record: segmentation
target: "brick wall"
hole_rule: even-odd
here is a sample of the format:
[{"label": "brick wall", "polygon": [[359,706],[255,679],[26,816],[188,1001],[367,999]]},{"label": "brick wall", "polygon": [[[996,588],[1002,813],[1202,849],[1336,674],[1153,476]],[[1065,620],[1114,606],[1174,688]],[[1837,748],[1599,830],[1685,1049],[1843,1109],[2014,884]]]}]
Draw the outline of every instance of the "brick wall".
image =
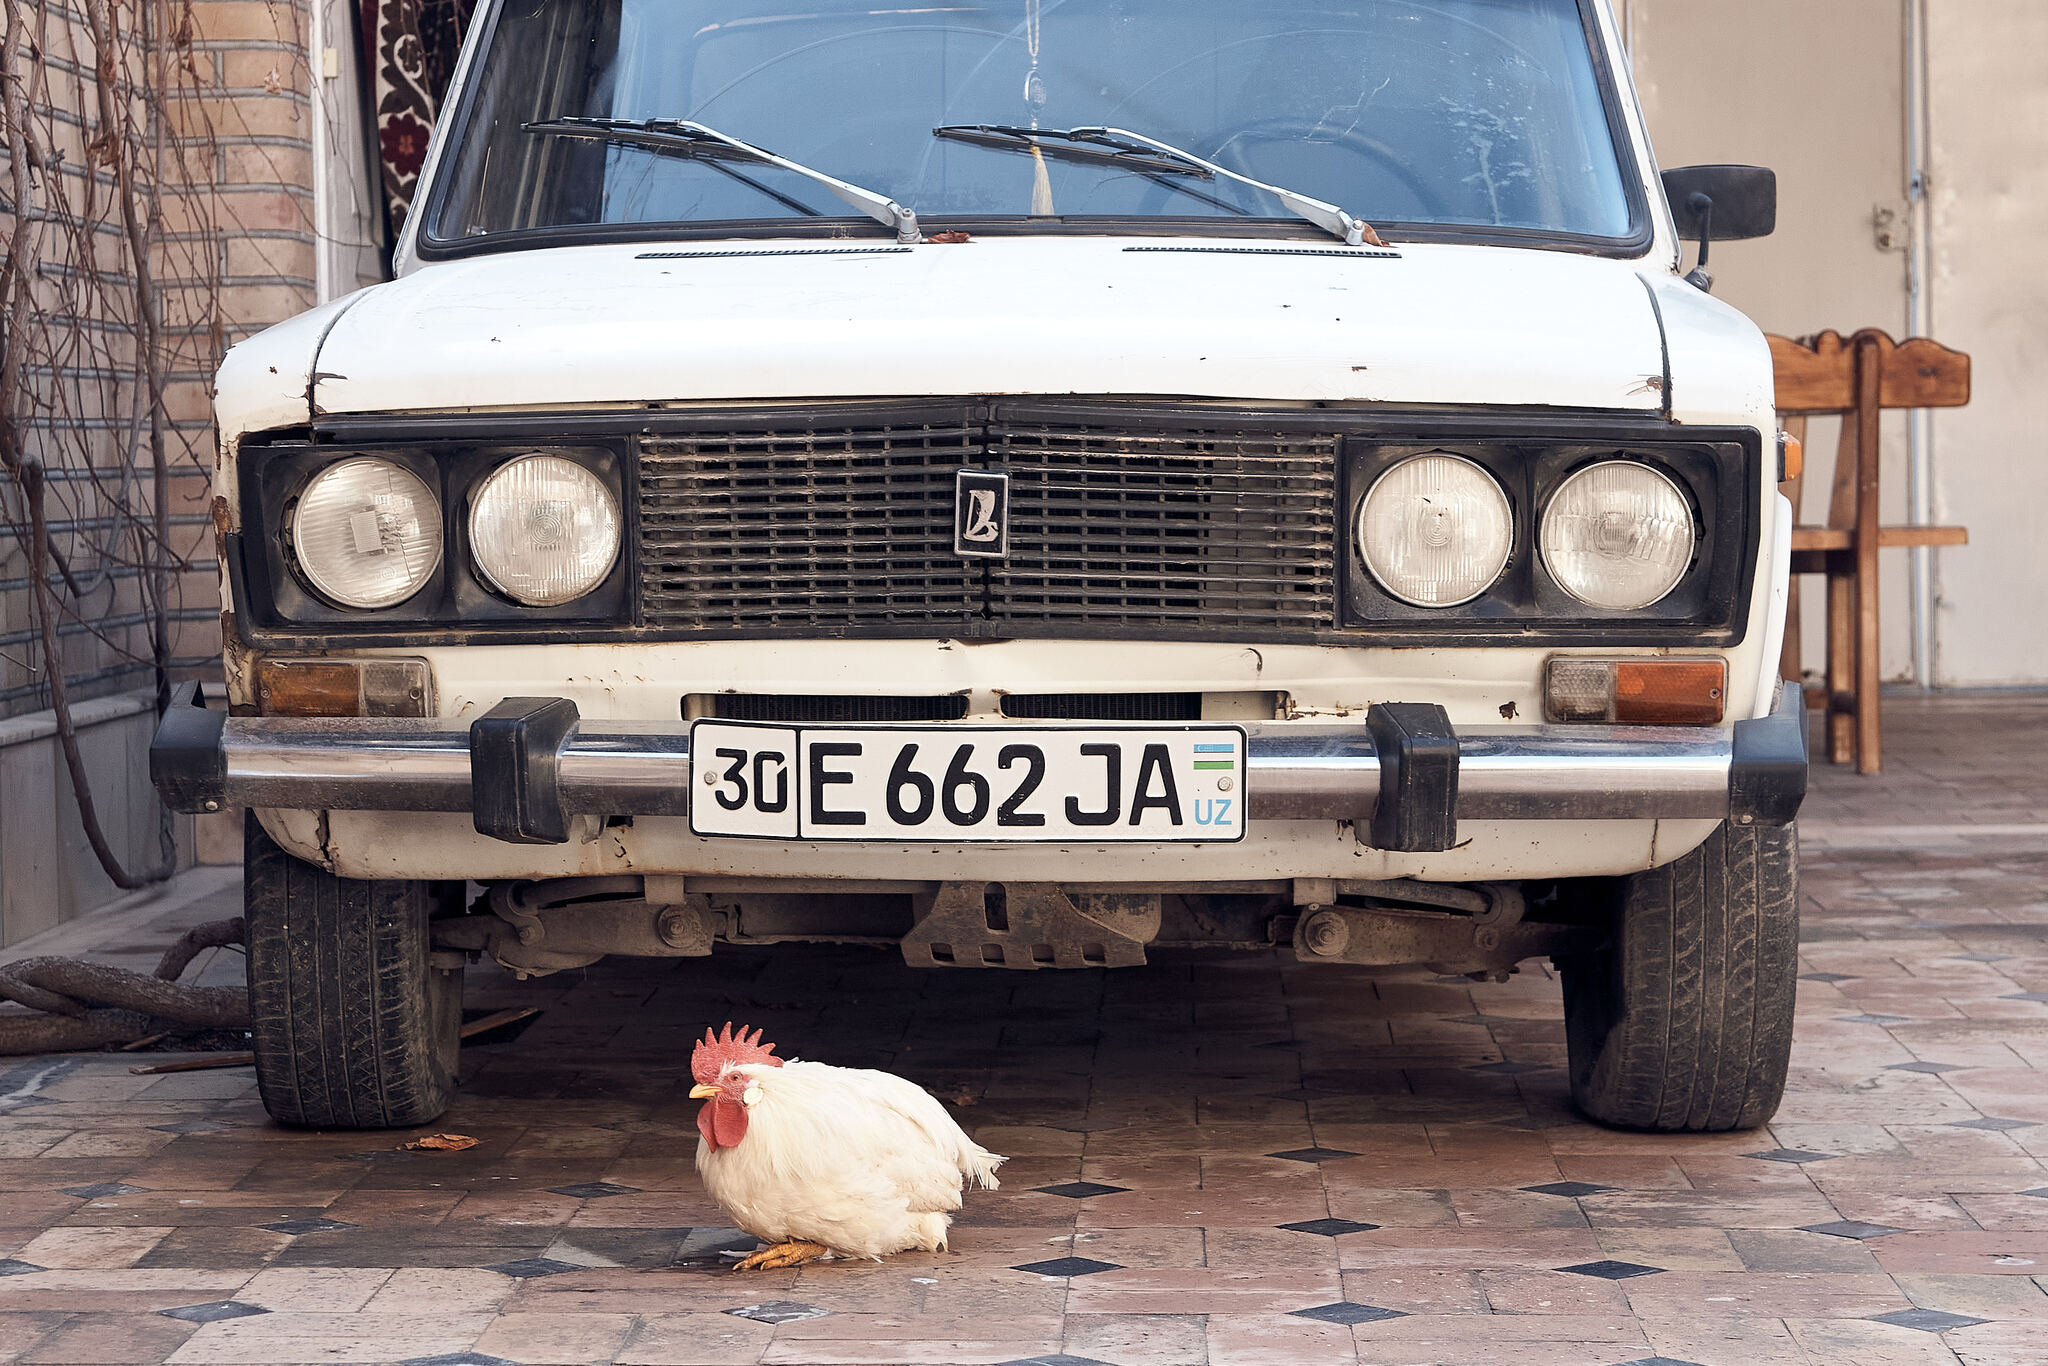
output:
[{"label": "brick wall", "polygon": [[[150,86],[165,72],[162,226],[150,260],[159,287],[169,435],[171,546],[183,563],[169,595],[173,656],[179,676],[217,675],[218,597],[207,494],[214,450],[210,410],[212,372],[224,347],[315,302],[310,89],[304,0],[96,0],[115,25],[124,73]],[[38,281],[55,301],[80,303],[40,344],[31,342],[27,378],[37,395],[22,440],[50,469],[54,543],[82,573],[85,587],[61,632],[72,693],[81,699],[148,685],[150,648],[133,531],[119,504],[150,514],[149,443],[136,442],[130,479],[120,477],[134,425],[134,355],[125,316],[81,285],[74,250],[50,215],[58,205],[95,204],[102,218],[93,253],[104,278],[125,287],[131,263],[114,206],[115,178],[87,152],[100,132],[85,1],[3,0],[19,14],[17,62],[35,106],[28,125],[56,168],[29,198],[37,226]],[[29,609],[24,549],[16,534],[21,491],[0,478],[11,525],[0,526],[0,718],[48,706]],[[12,145],[0,148],[0,236],[12,231]],[[102,354],[82,356],[82,338],[93,339]]]},{"label": "brick wall", "polygon": [[[145,423],[136,441],[138,368],[133,325],[133,257],[122,228],[116,179],[104,149],[89,15],[118,34],[112,46],[141,135],[141,176],[157,163],[150,109],[162,110],[162,219],[148,262],[157,285],[169,470],[170,547],[179,561],[166,599],[175,675],[218,678],[219,601],[209,503],[215,444],[211,415],[211,377],[224,347],[314,303],[311,83],[307,57],[308,0],[0,0],[12,35],[9,99],[27,99],[30,247],[34,309],[9,311],[8,326],[21,322],[20,447],[47,466],[52,545],[69,560],[78,588],[58,582],[61,649],[89,784],[110,845],[131,871],[157,863],[162,816],[146,776],[152,664],[139,532],[153,520],[153,465]],[[0,471],[0,944],[11,943],[111,901],[118,893],[87,847],[49,718],[44,653],[32,619],[21,487]],[[15,158],[24,142],[10,119],[0,147],[0,252],[7,251],[16,223]],[[236,855],[239,843],[180,818],[174,825],[182,862],[211,842]],[[66,230],[66,217],[95,224],[89,233]]]}]

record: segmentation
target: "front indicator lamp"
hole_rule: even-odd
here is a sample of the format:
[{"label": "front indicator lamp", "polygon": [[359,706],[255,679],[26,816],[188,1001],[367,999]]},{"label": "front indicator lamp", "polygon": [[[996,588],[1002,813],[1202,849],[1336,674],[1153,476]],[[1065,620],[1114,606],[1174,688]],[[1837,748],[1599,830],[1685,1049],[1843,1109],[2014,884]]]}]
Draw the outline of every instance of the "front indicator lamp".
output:
[{"label": "front indicator lamp", "polygon": [[1512,551],[1514,524],[1509,500],[1493,476],[1473,461],[1446,453],[1432,453],[1406,459],[1384,472],[1365,495],[1357,516],[1357,540],[1367,569],[1384,590],[1404,603],[1424,607],[1450,607],[1476,599],[1498,580]]},{"label": "front indicator lamp", "polygon": [[393,607],[416,594],[439,565],[443,545],[442,517],[438,498],[420,477],[400,465],[371,456],[340,460],[314,476],[300,494],[290,520],[290,544],[299,570],[314,592],[340,606],[368,610]]},{"label": "front indicator lamp", "polygon": [[1550,500],[1540,522],[1539,545],[1543,563],[1552,578],[1574,598],[1593,608],[1635,611],[1656,604],[1675,589],[1692,563],[1696,531],[1690,503],[1674,482],[1661,472],[1637,461],[1613,460],[1585,467],[1566,479]]},{"label": "front indicator lamp", "polygon": [[511,460],[484,478],[472,497],[469,518],[470,549],[480,576],[495,590],[528,606],[555,606],[578,599],[600,586],[610,573],[620,549],[622,521],[617,497],[600,477],[581,464],[559,456],[533,454]]}]

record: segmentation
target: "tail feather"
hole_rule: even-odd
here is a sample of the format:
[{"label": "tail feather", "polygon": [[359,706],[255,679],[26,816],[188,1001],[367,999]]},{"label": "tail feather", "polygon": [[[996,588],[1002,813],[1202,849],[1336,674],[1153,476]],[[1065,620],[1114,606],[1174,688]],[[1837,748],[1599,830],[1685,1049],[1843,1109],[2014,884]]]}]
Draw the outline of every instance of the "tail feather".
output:
[{"label": "tail feather", "polygon": [[999,1190],[999,1182],[996,1176],[996,1169],[1008,1159],[1004,1156],[993,1154],[970,1142],[962,1156],[961,1171],[983,1190]]}]

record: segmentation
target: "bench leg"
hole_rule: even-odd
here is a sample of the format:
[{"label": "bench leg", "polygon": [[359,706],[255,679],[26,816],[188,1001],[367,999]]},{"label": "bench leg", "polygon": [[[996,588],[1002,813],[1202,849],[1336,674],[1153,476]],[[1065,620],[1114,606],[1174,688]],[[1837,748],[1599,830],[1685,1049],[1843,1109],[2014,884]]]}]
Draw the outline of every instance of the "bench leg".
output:
[{"label": "bench leg", "polygon": [[1826,681],[1827,696],[1826,717],[1830,761],[1836,765],[1849,764],[1854,758],[1855,668],[1854,575],[1830,574],[1826,580],[1828,597]]}]

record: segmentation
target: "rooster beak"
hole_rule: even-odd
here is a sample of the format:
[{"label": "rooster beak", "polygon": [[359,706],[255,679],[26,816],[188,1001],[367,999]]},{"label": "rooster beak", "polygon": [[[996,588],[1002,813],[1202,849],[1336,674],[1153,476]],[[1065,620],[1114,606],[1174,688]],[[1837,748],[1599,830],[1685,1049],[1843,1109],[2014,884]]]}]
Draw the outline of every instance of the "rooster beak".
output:
[{"label": "rooster beak", "polygon": [[696,1084],[689,1093],[689,1099],[707,1099],[716,1097],[722,1094],[722,1089],[716,1085],[706,1084]]}]

